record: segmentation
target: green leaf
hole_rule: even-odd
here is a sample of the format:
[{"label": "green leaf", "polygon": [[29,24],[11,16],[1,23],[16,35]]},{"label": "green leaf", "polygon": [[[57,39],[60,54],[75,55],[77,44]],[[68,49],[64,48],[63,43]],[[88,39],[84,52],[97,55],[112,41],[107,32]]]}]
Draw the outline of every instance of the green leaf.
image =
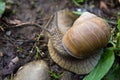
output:
[{"label": "green leaf", "polygon": [[107,49],[106,49],[104,53],[103,53],[99,62],[97,66],[91,71],[89,75],[88,75],[82,80],[101,80],[104,76],[109,70],[111,67],[113,63],[115,58],[114,59],[114,54],[113,49],[109,48]]},{"label": "green leaf", "polygon": [[118,32],[117,35],[116,40],[117,38],[117,41],[116,46],[119,50],[117,53],[117,57],[118,55],[120,58],[120,32]]},{"label": "green leaf", "polygon": [[81,3],[85,1],[83,0],[76,0],[76,1]]},{"label": "green leaf", "polygon": [[65,73],[57,74],[57,73],[50,70],[49,72],[54,79],[52,80],[56,80],[60,79],[60,76],[61,78],[64,74]]},{"label": "green leaf", "polygon": [[39,47],[36,46],[36,53],[35,57],[36,59],[40,57],[39,56],[40,51]]},{"label": "green leaf", "polygon": [[120,48],[120,32],[118,32],[117,35],[117,42],[116,47]]},{"label": "green leaf", "polygon": [[80,6],[80,5],[76,0],[72,0],[73,2],[76,6]]},{"label": "green leaf", "polygon": [[76,11],[72,11],[73,13],[77,15],[80,15],[84,12]]},{"label": "green leaf", "polygon": [[5,10],[5,3],[0,0],[0,17],[1,17]]},{"label": "green leaf", "polygon": [[112,67],[107,75],[105,76],[103,80],[120,80],[120,75],[119,77],[120,71],[120,65],[117,63],[115,63]]},{"label": "green leaf", "polygon": [[120,20],[119,18],[117,28],[120,33]]}]

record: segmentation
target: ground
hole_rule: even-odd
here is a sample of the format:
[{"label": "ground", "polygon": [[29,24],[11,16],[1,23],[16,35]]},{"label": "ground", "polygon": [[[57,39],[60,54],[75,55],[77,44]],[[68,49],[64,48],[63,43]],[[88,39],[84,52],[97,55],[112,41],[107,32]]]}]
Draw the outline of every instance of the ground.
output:
[{"label": "ground", "polygon": [[[111,27],[113,27],[117,25],[117,21],[118,17],[116,17],[116,14],[120,7],[119,6],[120,3],[116,1],[110,0],[111,1],[105,0],[104,0],[105,2],[103,3],[94,1],[94,3],[87,1],[88,7],[85,7],[85,2],[82,3],[80,7],[76,6],[72,1],[73,0],[5,0],[6,4],[7,4],[5,12],[0,20],[0,24],[2,27],[0,30],[0,76],[0,80],[9,80],[10,77],[14,74],[15,74],[18,69],[19,68],[23,65],[31,61],[35,60],[39,60],[43,59],[43,60],[47,61],[51,71],[56,73],[58,75],[62,74],[64,70],[61,67],[54,63],[52,59],[50,58],[47,46],[48,40],[48,36],[44,31],[39,28],[33,27],[22,27],[14,28],[11,26],[18,24],[20,24],[26,22],[34,22],[38,23],[42,26],[45,26],[50,18],[55,12],[63,9],[68,8],[72,10],[76,10],[81,7],[103,18],[109,19],[113,21],[108,21],[109,24],[110,22]],[[84,75],[79,75],[72,73],[71,72],[73,80],[82,80],[83,76]],[[11,61],[15,62],[13,63],[15,64],[10,65]],[[108,1],[109,5],[108,3],[106,8],[106,4],[104,4]],[[53,78],[55,77],[51,76],[51,80],[55,79]],[[61,78],[58,79],[61,80]]]}]

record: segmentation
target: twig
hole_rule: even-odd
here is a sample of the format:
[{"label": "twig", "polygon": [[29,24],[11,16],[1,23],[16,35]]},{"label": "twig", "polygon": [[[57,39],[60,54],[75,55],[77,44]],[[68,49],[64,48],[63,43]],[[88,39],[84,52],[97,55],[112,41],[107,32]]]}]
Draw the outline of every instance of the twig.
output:
[{"label": "twig", "polygon": [[43,27],[36,23],[32,22],[26,22],[24,23],[19,24],[17,25],[12,27],[20,27],[29,26],[33,26],[38,27],[48,32],[49,33],[51,32],[47,29]]},{"label": "twig", "polygon": [[[45,25],[44,28],[47,28],[52,20],[53,18],[53,14]],[[43,33],[45,31],[40,32]]]},{"label": "twig", "polygon": [[46,25],[43,27],[40,25],[36,23],[32,22],[28,22],[22,23],[11,27],[14,27],[12,28],[16,27],[20,27],[29,26],[33,26],[38,27],[44,30],[50,34],[52,33],[47,29],[46,30],[47,25],[48,27],[53,18],[53,16],[51,16]]},{"label": "twig", "polygon": [[106,21],[109,23],[115,25],[117,25],[117,22],[113,21]]},{"label": "twig", "polygon": [[0,25],[0,30],[4,31],[4,28],[1,26]]},{"label": "twig", "polygon": [[[42,27],[39,25],[35,23],[33,24],[35,25],[31,25],[34,23],[26,23],[18,25],[14,26],[16,27],[23,26],[34,26],[42,28],[43,30],[41,33],[45,32],[44,31],[44,30],[50,33],[51,35],[51,32],[47,29],[46,28],[48,27],[54,16],[52,15],[48,21],[45,25],[46,26]],[[32,50],[36,47],[37,43],[35,42],[31,50],[32,53],[34,51]],[[38,40],[40,37],[39,35],[39,37]]]}]

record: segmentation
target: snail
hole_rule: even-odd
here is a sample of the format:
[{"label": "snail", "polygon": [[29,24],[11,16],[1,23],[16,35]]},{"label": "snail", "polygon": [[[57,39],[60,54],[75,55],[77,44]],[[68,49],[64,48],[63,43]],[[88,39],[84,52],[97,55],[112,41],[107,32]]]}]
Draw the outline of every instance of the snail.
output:
[{"label": "snail", "polygon": [[[103,53],[103,49],[107,44],[109,40],[110,36],[110,29],[108,24],[101,18],[89,12],[85,12],[79,17],[74,14],[69,10],[67,9],[68,10],[63,10],[59,11],[55,14],[52,22],[49,29],[44,28],[37,24],[31,23],[32,26],[40,27],[41,28],[48,32],[49,34],[48,48],[50,56],[53,60],[56,63],[63,68],[69,71],[73,72],[77,74],[86,74],[90,72],[97,64],[100,58],[102,53]],[[25,25],[27,24],[22,24]],[[20,26],[22,25],[17,25]]]},{"label": "snail", "polygon": [[[99,60],[102,53],[103,53],[103,49],[102,48],[106,46],[109,40],[110,36],[110,29],[108,24],[101,18],[91,13],[87,12],[83,13],[80,17],[79,16],[76,20],[73,18],[75,17],[71,17],[71,15],[74,16],[75,15],[70,12],[71,11],[64,13],[64,10],[62,11],[57,12],[56,16],[57,18],[54,17],[56,22],[65,24],[65,22],[68,22],[66,26],[62,26],[53,24],[52,28],[51,29],[52,35],[50,39],[49,38],[48,47],[50,55],[54,62],[55,62],[60,66],[65,69],[78,74],[86,74],[88,73],[95,67]],[[61,22],[58,20],[62,18],[68,18],[68,20],[62,20]],[[61,15],[58,13],[62,13]],[[67,15],[66,17],[63,15]],[[72,21],[74,20],[74,24]],[[70,20],[70,24],[69,22]],[[67,25],[67,29],[66,27]]]}]

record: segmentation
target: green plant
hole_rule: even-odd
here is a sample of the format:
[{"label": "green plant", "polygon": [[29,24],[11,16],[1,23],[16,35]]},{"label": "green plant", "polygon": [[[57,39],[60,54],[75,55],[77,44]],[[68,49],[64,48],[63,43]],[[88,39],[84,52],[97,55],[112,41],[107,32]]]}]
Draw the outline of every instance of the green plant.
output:
[{"label": "green plant", "polygon": [[120,64],[116,63],[114,63],[111,69],[108,73],[103,79],[104,80],[120,80],[120,75],[119,77],[120,71]]},{"label": "green plant", "polygon": [[2,16],[5,10],[5,3],[1,0],[0,1],[0,18]]},{"label": "green plant", "polygon": [[17,52],[23,52],[23,48],[21,47],[17,47]]},{"label": "green plant", "polygon": [[9,77],[9,80],[13,80],[14,76],[13,72]]},{"label": "green plant", "polygon": [[57,73],[50,70],[49,72],[51,76],[53,79],[54,80],[59,80],[61,76],[62,77],[64,74],[65,73],[57,74]]},{"label": "green plant", "polygon": [[31,8],[35,8],[36,2],[35,4],[35,0],[31,0]]},{"label": "green plant", "polygon": [[73,11],[73,13],[77,15],[80,15],[84,12],[77,11]]},{"label": "green plant", "polygon": [[98,64],[90,74],[83,79],[84,80],[101,80],[107,72],[108,72],[112,65],[114,61],[114,53],[112,49],[108,48],[109,49],[106,49],[100,60]]},{"label": "green plant", "polygon": [[84,2],[84,0],[72,0],[73,2],[76,6],[80,6],[81,5],[79,4]]},{"label": "green plant", "polygon": [[35,58],[38,59],[40,55],[41,49],[40,51],[39,47],[36,46],[35,49],[36,47],[36,53]]}]

